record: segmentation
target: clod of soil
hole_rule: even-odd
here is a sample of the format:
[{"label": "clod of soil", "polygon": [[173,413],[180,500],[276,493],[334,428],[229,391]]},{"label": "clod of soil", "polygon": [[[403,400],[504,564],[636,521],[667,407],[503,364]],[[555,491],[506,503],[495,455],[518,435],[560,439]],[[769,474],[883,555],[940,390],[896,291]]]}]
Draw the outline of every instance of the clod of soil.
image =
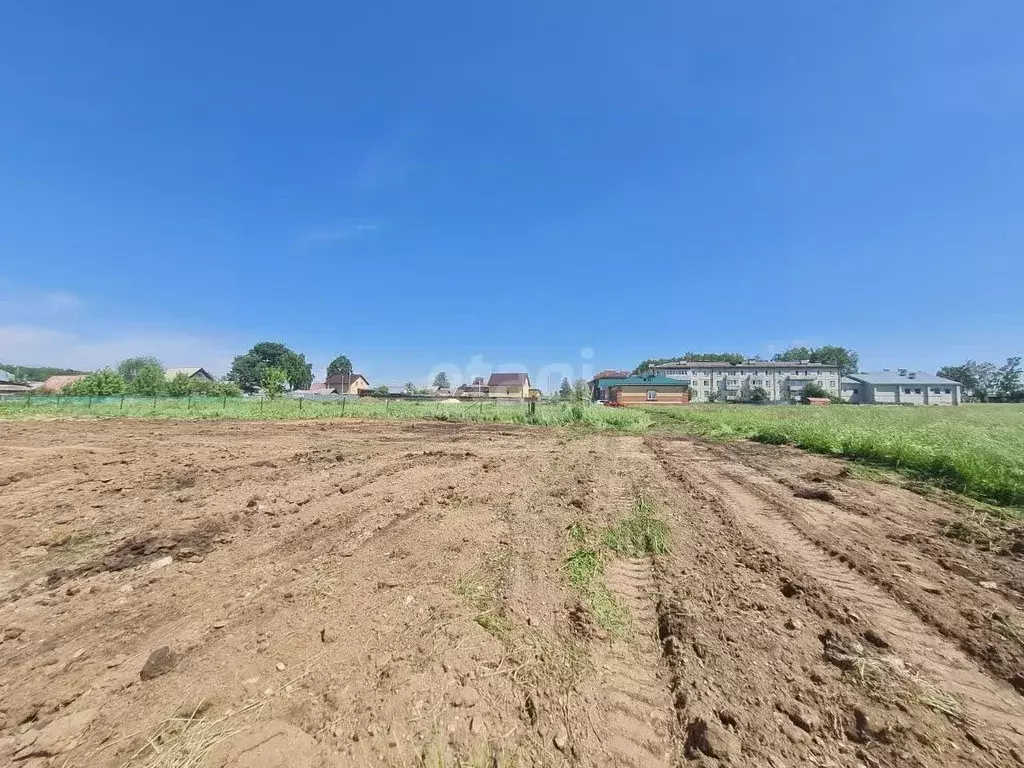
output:
[{"label": "clod of soil", "polygon": [[819,487],[805,487],[797,490],[793,493],[794,497],[798,498],[816,500],[832,503],[836,503],[836,498],[833,492],[828,489]]},{"label": "clod of soil", "polygon": [[140,676],[143,681],[151,680],[165,674],[174,668],[176,661],[176,656],[168,646],[163,646],[151,652],[140,672]]}]

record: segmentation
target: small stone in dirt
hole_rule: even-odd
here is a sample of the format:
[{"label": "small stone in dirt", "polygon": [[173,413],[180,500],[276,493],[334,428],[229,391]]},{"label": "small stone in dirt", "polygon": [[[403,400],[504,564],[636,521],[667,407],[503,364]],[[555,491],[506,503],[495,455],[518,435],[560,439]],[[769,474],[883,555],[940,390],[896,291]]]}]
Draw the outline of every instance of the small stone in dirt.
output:
[{"label": "small stone in dirt", "polygon": [[998,583],[991,581],[979,581],[979,586],[984,589],[990,590],[994,590],[998,588]]},{"label": "small stone in dirt", "polygon": [[287,666],[283,663],[279,662],[276,666],[277,671],[281,672],[285,671],[286,667]]},{"label": "small stone in dirt", "polygon": [[556,748],[563,753],[567,751],[569,745],[567,736],[564,731],[560,731],[553,737],[553,743]]},{"label": "small stone in dirt", "polygon": [[152,571],[159,570],[172,564],[174,559],[173,556],[168,555],[150,563],[149,570]]},{"label": "small stone in dirt", "polygon": [[835,503],[836,499],[833,493],[827,489],[823,488],[803,488],[794,492],[794,497],[798,498],[823,501],[833,503]]},{"label": "small stone in dirt", "polygon": [[483,720],[479,717],[473,717],[470,723],[470,732],[475,735],[482,733],[484,729],[484,725]]},{"label": "small stone in dirt", "polygon": [[176,660],[175,655],[168,646],[163,646],[151,652],[144,665],[139,675],[144,682],[160,676],[170,671],[174,667]]},{"label": "small stone in dirt", "polygon": [[452,702],[453,706],[460,707],[473,707],[478,703],[481,697],[478,691],[474,687],[466,686],[461,688],[455,695]]},{"label": "small stone in dirt", "polygon": [[817,730],[820,726],[820,721],[817,715],[809,711],[804,709],[794,702],[786,702],[779,705],[779,710],[786,714],[792,723],[801,729],[809,733]]},{"label": "small stone in dirt", "polygon": [[74,586],[68,586],[65,591],[66,596],[73,596],[77,595],[80,591],[80,587]]},{"label": "small stone in dirt", "polygon": [[215,621],[212,625],[213,630],[214,629],[221,629],[225,627],[227,622],[223,621]]},{"label": "small stone in dirt", "polygon": [[785,624],[785,628],[789,630],[798,630],[802,629],[803,625],[801,621],[797,619],[791,617],[786,620]]},{"label": "small stone in dirt", "polygon": [[17,626],[12,626],[5,629],[3,635],[3,640],[5,641],[19,638],[24,632],[24,628]]},{"label": "small stone in dirt", "polygon": [[121,665],[127,660],[127,656],[123,655],[119,655],[111,659],[106,662],[106,668],[115,668]]},{"label": "small stone in dirt", "polygon": [[862,634],[866,641],[877,648],[888,649],[891,645],[881,635],[874,630],[869,628]]},{"label": "small stone in dirt", "polygon": [[803,587],[798,583],[790,580],[785,580],[782,585],[781,592],[785,597],[790,598],[794,597],[800,594],[804,591]]},{"label": "small stone in dirt", "polygon": [[715,721],[698,717],[690,721],[687,727],[685,746],[690,753],[698,752],[708,756],[727,761],[736,757],[740,754],[741,746],[739,738],[724,726]]}]

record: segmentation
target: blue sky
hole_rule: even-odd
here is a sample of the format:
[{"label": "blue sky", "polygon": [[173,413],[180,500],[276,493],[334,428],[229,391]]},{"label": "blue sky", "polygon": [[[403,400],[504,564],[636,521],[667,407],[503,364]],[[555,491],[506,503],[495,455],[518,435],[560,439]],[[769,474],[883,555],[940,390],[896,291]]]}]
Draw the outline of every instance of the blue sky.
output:
[{"label": "blue sky", "polygon": [[169,365],[198,364],[224,373],[231,357],[259,340],[281,340],[321,367],[343,351],[375,382],[423,381],[436,367],[631,367],[642,358],[716,349],[766,355],[795,343],[838,343],[859,349],[864,367],[922,367],[1024,352],[1024,101],[1024,5],[1018,2],[718,3],[656,2],[452,3],[70,3],[6,3],[0,23],[0,361],[94,367],[133,354],[156,353]]}]

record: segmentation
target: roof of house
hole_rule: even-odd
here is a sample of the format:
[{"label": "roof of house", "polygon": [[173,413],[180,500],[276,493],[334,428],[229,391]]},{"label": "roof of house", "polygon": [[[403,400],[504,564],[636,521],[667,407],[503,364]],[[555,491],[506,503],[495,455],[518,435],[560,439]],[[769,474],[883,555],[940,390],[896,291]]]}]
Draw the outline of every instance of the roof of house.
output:
[{"label": "roof of house", "polygon": [[66,386],[73,383],[81,380],[85,378],[85,374],[77,375],[57,375],[49,377],[42,385],[42,389],[58,392]]},{"label": "roof of house", "polygon": [[750,360],[740,363],[713,361],[692,361],[680,360],[651,366],[652,370],[683,368],[790,368],[837,368],[838,366],[826,363],[815,363],[807,361],[772,361]]},{"label": "roof of house", "polygon": [[958,382],[932,374],[918,371],[880,371],[878,372],[870,372],[852,373],[847,376],[854,381],[872,385],[954,385],[961,386]]},{"label": "roof of house", "polygon": [[595,374],[590,380],[591,383],[600,380],[612,378],[626,378],[630,376],[630,371],[624,370],[609,370],[611,369],[601,371]]},{"label": "roof of house", "polygon": [[522,387],[529,383],[528,373],[492,373],[487,383],[487,387]]},{"label": "roof of house", "polygon": [[687,386],[685,382],[669,377],[657,375],[636,375],[617,379],[611,379],[606,382],[608,388],[622,386],[671,386],[678,387]]},{"label": "roof of house", "polygon": [[0,392],[24,392],[32,389],[31,384],[8,381],[0,381]]},{"label": "roof of house", "polygon": [[175,368],[169,368],[165,369],[165,376],[167,380],[171,380],[180,374],[184,375],[189,378],[191,378],[200,373],[204,374],[207,378],[213,379],[213,377],[201,367],[179,367]]},{"label": "roof of house", "polygon": [[4,370],[0,369],[0,382],[10,382],[14,380],[14,376],[8,372]]},{"label": "roof of house", "polygon": [[331,387],[342,386],[349,386],[356,381],[360,379],[369,384],[368,379],[359,373],[353,373],[349,374],[341,373],[337,373],[327,377],[325,384]]}]

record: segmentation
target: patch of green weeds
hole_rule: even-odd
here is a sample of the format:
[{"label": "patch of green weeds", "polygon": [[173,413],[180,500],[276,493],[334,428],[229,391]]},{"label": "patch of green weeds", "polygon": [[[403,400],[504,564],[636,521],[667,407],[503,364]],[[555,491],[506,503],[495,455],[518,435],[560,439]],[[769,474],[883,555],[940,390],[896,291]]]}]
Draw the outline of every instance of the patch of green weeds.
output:
[{"label": "patch of green weeds", "polygon": [[612,551],[622,556],[637,557],[647,554],[666,554],[669,549],[669,529],[665,522],[657,516],[654,503],[644,491],[637,491],[630,515],[619,521],[617,525],[605,531],[602,537],[603,543]]},{"label": "patch of green weeds", "polygon": [[474,621],[490,634],[499,639],[505,639],[509,634],[511,630],[511,622],[507,617],[493,612],[484,612],[475,617]]}]

